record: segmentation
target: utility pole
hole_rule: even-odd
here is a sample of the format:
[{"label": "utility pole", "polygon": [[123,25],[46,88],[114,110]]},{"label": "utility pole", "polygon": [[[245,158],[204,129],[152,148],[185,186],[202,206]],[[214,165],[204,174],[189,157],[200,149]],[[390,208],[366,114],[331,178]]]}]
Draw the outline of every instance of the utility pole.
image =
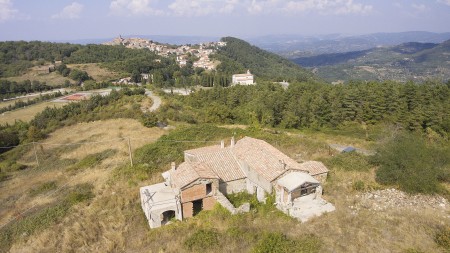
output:
[{"label": "utility pole", "polygon": [[132,152],[131,148],[131,144],[130,137],[128,137],[128,145],[129,151],[130,163],[132,167],[133,165]]},{"label": "utility pole", "polygon": [[35,158],[36,160],[37,166],[39,166],[39,162],[36,149],[36,144],[37,143],[33,142],[33,146]]}]

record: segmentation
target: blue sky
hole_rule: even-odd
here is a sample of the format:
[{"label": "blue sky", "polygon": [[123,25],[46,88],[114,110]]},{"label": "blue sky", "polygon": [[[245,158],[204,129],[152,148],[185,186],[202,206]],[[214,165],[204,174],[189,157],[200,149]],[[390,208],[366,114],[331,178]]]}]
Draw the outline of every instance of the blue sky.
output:
[{"label": "blue sky", "polygon": [[66,40],[107,38],[119,35],[170,35],[237,36],[241,38],[273,34],[292,34],[309,35],[339,33],[352,35],[379,32],[425,31],[438,32],[450,32],[450,0],[289,0],[122,0],[0,0],[0,41],[9,40]]}]

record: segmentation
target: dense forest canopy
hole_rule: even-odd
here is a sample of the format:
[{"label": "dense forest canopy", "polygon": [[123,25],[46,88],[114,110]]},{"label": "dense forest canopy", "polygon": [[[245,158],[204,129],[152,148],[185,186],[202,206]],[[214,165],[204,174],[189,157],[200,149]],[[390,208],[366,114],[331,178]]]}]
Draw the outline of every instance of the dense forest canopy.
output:
[{"label": "dense forest canopy", "polygon": [[[224,89],[219,87],[209,90],[202,90],[186,97],[176,97],[172,104],[168,104],[165,109],[172,118],[180,117],[195,122],[259,124],[272,127],[297,128],[309,128],[336,127],[349,122],[355,122],[368,125],[380,123],[388,123],[400,126],[409,130],[421,130],[429,128],[444,135],[448,134],[450,130],[450,85],[441,83],[430,83],[423,84],[388,82],[353,82],[347,85],[331,85],[314,82],[292,83],[287,90],[282,89],[280,85],[268,82],[257,86],[237,86]],[[170,110],[170,106],[177,109],[185,108],[179,113]]]},{"label": "dense forest canopy", "polygon": [[[163,58],[146,49],[130,49],[122,46],[90,45],[79,45],[33,41],[29,42],[20,41],[18,42],[0,42],[0,77],[18,76],[26,72],[30,67],[43,64],[46,62],[53,62],[62,60],[66,64],[97,63],[104,63],[104,66],[118,72],[126,72],[130,74],[134,71],[138,71],[141,73],[147,73],[154,69],[159,69],[174,65],[176,66],[175,62],[169,59]],[[161,62],[155,62],[158,58]]]},{"label": "dense forest canopy", "polygon": [[0,77],[6,77],[19,75],[36,64],[40,64],[44,61],[57,61],[69,57],[73,52],[78,50],[82,46],[65,43],[55,43],[35,41],[30,42],[20,41],[14,42],[10,41],[8,42],[0,42]]}]

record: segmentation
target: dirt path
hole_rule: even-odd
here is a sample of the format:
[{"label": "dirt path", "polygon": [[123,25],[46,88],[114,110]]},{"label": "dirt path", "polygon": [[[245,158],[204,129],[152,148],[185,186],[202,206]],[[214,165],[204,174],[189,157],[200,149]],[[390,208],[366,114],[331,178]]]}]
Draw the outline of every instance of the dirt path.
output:
[{"label": "dirt path", "polygon": [[153,104],[152,105],[149,109],[150,112],[156,111],[161,105],[162,101],[160,97],[153,94],[152,91],[146,89],[146,90],[145,94],[153,100]]}]

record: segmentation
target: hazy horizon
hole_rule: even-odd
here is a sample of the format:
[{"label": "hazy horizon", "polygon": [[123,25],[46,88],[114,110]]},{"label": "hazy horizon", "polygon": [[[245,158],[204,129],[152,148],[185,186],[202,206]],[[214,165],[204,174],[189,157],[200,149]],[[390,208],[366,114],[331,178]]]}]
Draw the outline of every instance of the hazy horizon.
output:
[{"label": "hazy horizon", "polygon": [[133,34],[171,36],[194,36],[215,37],[232,36],[243,38],[271,35],[315,35],[338,34],[359,35],[383,32],[387,33],[413,31],[424,31],[440,33],[449,31],[447,24],[450,23],[450,0],[417,1],[395,0],[391,1],[349,0],[260,0],[192,0],[188,1],[180,0],[163,1],[159,0],[100,0],[96,1],[80,0],[46,0],[36,1],[14,0],[0,0],[0,40],[44,40],[49,41],[101,39]]}]

